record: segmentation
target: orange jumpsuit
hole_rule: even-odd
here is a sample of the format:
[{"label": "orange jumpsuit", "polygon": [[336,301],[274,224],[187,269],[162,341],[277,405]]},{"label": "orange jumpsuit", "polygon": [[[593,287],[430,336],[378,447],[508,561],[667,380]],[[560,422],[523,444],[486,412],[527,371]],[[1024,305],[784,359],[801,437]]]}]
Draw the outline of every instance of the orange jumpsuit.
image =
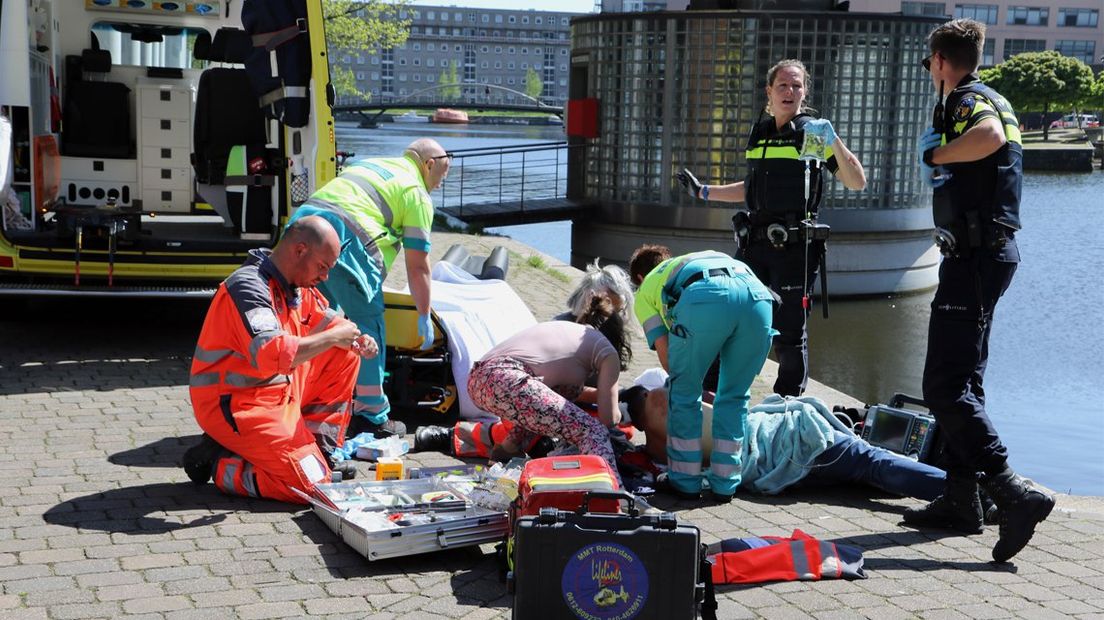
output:
[{"label": "orange jumpsuit", "polygon": [[214,296],[200,334],[191,368],[190,395],[198,426],[232,454],[223,453],[214,463],[213,480],[224,493],[302,503],[303,499],[289,489],[293,487],[309,494],[314,484],[329,481],[331,472],[320,446],[328,450],[343,444],[350,417],[350,403],[361,358],[355,352],[335,347],[293,368],[300,338],[327,329],[338,315],[316,288],[291,287],[268,258],[269,250],[253,250],[249,260],[222,283]]}]

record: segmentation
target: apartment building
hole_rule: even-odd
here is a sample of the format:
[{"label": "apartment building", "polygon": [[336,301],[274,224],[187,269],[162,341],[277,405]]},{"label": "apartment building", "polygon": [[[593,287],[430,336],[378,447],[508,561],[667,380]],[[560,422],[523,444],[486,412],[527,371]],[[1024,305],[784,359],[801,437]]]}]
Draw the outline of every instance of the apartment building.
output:
[{"label": "apartment building", "polygon": [[404,45],[372,54],[346,55],[338,59],[339,63],[354,72],[359,90],[371,94],[373,100],[391,100],[402,98],[433,100],[441,95],[432,90],[454,68],[464,98],[482,98],[509,103],[520,103],[526,99],[507,90],[526,92],[526,77],[530,69],[535,70],[544,85],[540,99],[547,104],[563,105],[567,99],[570,44],[570,19],[579,14],[518,9],[490,9],[449,6],[412,6],[401,12],[400,17],[411,21],[409,38]]},{"label": "apartment building", "polygon": [[1100,21],[1102,0],[973,0],[969,2],[913,0],[851,0],[851,12],[900,12],[905,14],[972,18],[987,25],[987,38],[983,52],[983,66],[997,64],[1019,53],[1048,50],[1056,50],[1067,56],[1077,58],[1090,65],[1099,65],[1104,54],[1104,30]]}]

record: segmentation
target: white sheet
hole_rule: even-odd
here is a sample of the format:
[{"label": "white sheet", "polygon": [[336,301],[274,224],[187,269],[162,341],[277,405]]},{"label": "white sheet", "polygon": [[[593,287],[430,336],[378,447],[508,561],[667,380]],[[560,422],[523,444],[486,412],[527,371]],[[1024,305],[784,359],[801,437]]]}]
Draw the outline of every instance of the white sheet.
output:
[{"label": "white sheet", "polygon": [[507,283],[501,280],[480,280],[451,263],[437,262],[432,268],[432,307],[447,332],[453,372],[457,387],[461,418],[469,420],[498,418],[475,407],[467,393],[467,381],[472,365],[497,344],[537,322],[524,303]]}]

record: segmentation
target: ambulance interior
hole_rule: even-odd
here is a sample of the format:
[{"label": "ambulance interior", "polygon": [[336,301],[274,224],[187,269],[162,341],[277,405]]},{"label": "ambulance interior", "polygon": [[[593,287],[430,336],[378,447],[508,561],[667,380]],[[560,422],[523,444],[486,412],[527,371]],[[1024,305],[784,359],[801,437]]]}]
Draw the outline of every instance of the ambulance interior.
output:
[{"label": "ambulance interior", "polygon": [[35,178],[31,212],[21,228],[6,227],[3,234],[15,244],[45,248],[72,247],[75,224],[83,227],[83,245],[89,249],[108,247],[107,231],[113,228],[117,238],[109,241],[121,250],[189,252],[238,252],[274,241],[280,214],[286,213],[287,194],[282,125],[264,114],[242,63],[253,50],[252,40],[222,2],[138,3],[115,0],[32,2],[32,12],[45,13],[31,20],[35,25],[45,21],[45,28],[32,34],[37,40],[31,55],[31,130],[34,154]]}]

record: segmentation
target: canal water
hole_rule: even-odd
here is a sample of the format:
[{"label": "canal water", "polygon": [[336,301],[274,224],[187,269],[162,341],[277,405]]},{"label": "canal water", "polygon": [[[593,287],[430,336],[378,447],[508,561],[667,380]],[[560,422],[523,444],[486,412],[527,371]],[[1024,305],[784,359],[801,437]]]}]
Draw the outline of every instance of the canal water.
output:
[{"label": "canal water", "polygon": [[[1088,174],[1028,173],[1024,186],[1022,212],[1024,229],[1018,236],[1022,260],[1011,287],[997,307],[985,384],[987,409],[1010,452],[1013,468],[1053,489],[1074,494],[1104,496],[1104,402],[1104,336],[1104,208],[1100,197],[1104,190],[1104,173]],[[920,396],[931,291],[915,295],[857,300],[832,299],[830,319],[822,319],[817,307],[810,322],[810,363],[812,377],[868,403],[885,402],[895,391]],[[386,124],[375,130],[360,130],[353,124],[338,124],[339,147],[364,156],[394,156],[415,137],[435,137],[448,150],[523,144],[563,139],[562,127],[396,125]],[[565,261],[570,262],[570,222],[492,229]]]}]

